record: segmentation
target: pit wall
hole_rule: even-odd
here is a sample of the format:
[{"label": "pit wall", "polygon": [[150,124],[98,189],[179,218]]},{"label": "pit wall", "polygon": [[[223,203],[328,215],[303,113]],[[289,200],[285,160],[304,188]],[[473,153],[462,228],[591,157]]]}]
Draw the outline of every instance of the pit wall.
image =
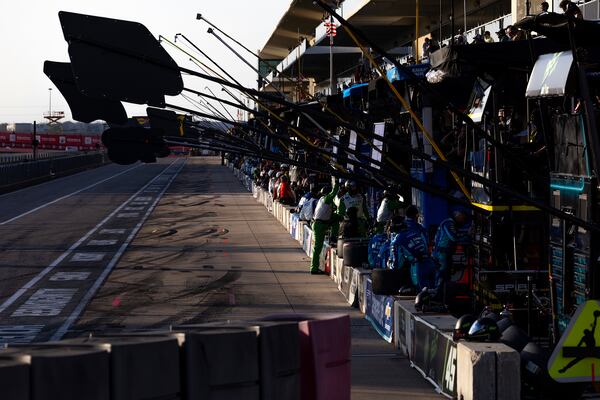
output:
[{"label": "pit wall", "polygon": [[[466,400],[519,400],[521,391],[520,356],[516,351],[501,343],[454,342],[451,336],[457,319],[448,314],[418,313],[414,307],[414,297],[376,295],[372,292],[371,270],[345,266],[342,258],[338,258],[336,250],[325,242],[321,256],[321,269],[329,275],[346,299],[350,307],[357,307],[382,338],[410,360],[412,366],[445,397]],[[264,205],[302,247],[311,258],[314,240],[310,226],[305,221],[299,221],[293,207],[283,205],[273,199],[271,194],[254,184],[251,178],[229,164],[235,175],[260,203]]]},{"label": "pit wall", "polygon": [[62,157],[58,157],[20,162],[0,163],[0,193],[5,193],[29,186],[41,183],[45,181],[64,176],[75,174],[84,170],[98,167],[107,164],[109,161],[103,152],[93,152],[85,154],[66,155]]}]

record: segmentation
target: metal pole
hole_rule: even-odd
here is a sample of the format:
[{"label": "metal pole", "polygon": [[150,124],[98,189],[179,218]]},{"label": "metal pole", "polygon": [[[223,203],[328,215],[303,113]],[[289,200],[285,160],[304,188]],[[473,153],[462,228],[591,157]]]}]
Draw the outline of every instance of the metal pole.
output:
[{"label": "metal pole", "polygon": [[442,5],[442,1],[440,0],[439,5],[439,35],[437,39],[440,46],[441,46],[443,38],[442,33],[442,20],[443,16]]},{"label": "metal pole", "polygon": [[260,61],[262,61],[261,57],[260,56],[249,49],[237,40],[225,32],[202,16],[202,14],[197,14],[196,20],[203,20],[210,26],[215,30],[221,33],[226,37],[231,40],[246,51],[255,57]]},{"label": "metal pole", "polygon": [[[284,82],[280,82],[279,85],[275,85],[274,81],[269,82],[266,78],[266,76],[261,75],[260,70],[253,66],[249,62],[227,43],[221,38],[210,27],[207,32],[211,34],[240,59],[255,72],[257,73],[260,78],[269,84],[270,83],[275,90],[285,98],[287,99],[287,96],[285,94],[285,87]],[[225,72],[223,68],[211,60],[213,63],[231,79],[235,82],[239,84],[231,75]],[[202,54],[206,56],[197,46],[190,41],[183,35],[180,35],[185,39],[196,49]],[[282,75],[280,75],[280,80],[282,79]]]},{"label": "metal pole", "polygon": [[334,23],[333,16],[330,16],[330,42],[330,89],[331,95],[336,95],[337,93],[337,89],[336,84],[334,81],[333,58],[333,49],[334,41],[333,37],[332,32],[334,25]]},{"label": "metal pole", "polygon": [[532,277],[531,275],[527,275],[527,289],[528,293],[527,312],[527,332],[528,336],[531,336],[531,331],[532,303],[533,299],[532,282]]},{"label": "metal pole", "polygon": [[230,46],[221,38],[216,34],[212,28],[209,28],[207,31],[208,33],[213,35],[214,36],[231,51],[243,62],[248,66],[261,77],[264,78],[266,77],[262,76],[259,69],[255,67],[251,64],[234,49]]},{"label": "metal pole", "polygon": [[454,4],[454,0],[451,0],[450,3],[451,11],[450,15],[451,25],[451,44],[454,44],[455,38],[455,28],[454,13],[455,9]]},{"label": "metal pole", "polygon": [[416,0],[415,7],[416,22],[415,25],[415,62],[418,63],[419,61],[419,21],[420,23],[419,17],[420,19],[419,12],[419,0]]},{"label": "metal pole", "polygon": [[49,114],[50,118],[52,116],[51,107],[51,98],[52,88],[47,89],[49,90]]},{"label": "metal pole", "polygon": [[37,123],[35,120],[33,123],[33,136],[32,140],[33,154],[33,160],[35,161],[37,158],[37,135],[36,137],[37,129]]},{"label": "metal pole", "polygon": [[[576,49],[573,32],[573,23],[569,20],[568,27],[569,38],[578,80],[580,90],[580,94],[584,107],[585,126],[584,133],[588,142],[589,149],[588,151],[591,156],[592,163],[594,171],[593,174],[597,176],[600,174],[600,141],[597,136],[598,132],[594,108],[589,89],[589,84],[586,75],[585,67],[579,58]],[[592,296],[595,296],[594,289],[592,289]]]},{"label": "metal pole", "polygon": [[464,25],[463,34],[467,35],[466,34],[467,30],[467,0],[465,0],[463,1],[464,9]]},{"label": "metal pole", "polygon": [[[220,102],[219,104],[220,104],[225,111],[231,118],[232,120],[236,120],[235,119],[227,109],[224,105],[224,104]],[[214,97],[217,97],[211,89],[207,86],[204,88],[209,91]]]}]

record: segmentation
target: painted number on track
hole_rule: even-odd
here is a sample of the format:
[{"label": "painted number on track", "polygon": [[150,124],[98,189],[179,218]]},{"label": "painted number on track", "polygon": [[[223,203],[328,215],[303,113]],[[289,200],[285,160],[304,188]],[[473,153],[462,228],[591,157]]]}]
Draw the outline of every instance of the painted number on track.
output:
[{"label": "painted number on track", "polygon": [[70,261],[73,262],[95,262],[102,261],[105,255],[105,253],[75,253],[71,259]]},{"label": "painted number on track", "polygon": [[11,343],[28,343],[34,340],[37,335],[41,332],[45,325],[0,325],[0,344]]},{"label": "painted number on track", "polygon": [[90,273],[91,272],[56,272],[50,279],[50,281],[84,281],[89,277]]},{"label": "painted number on track", "polygon": [[15,317],[42,316],[56,316],[60,314],[65,306],[69,303],[72,298],[77,291],[77,289],[39,289],[23,304],[10,316]]}]

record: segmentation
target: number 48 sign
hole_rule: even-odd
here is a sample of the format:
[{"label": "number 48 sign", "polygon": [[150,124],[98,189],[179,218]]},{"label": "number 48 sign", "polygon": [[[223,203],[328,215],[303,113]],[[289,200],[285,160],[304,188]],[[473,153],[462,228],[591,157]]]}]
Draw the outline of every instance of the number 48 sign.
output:
[{"label": "number 48 sign", "polygon": [[596,340],[599,336],[598,320],[600,319],[600,301],[592,300],[581,304],[577,310],[553,352],[548,363],[548,373],[556,381],[561,383],[588,382],[598,381],[598,375],[600,371],[600,340]]}]

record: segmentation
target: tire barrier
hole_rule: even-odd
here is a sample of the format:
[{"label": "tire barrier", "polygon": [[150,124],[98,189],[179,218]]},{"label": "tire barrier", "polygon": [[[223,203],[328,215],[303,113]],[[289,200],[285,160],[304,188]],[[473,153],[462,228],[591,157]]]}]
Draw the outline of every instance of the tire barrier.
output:
[{"label": "tire barrier", "polygon": [[510,318],[501,318],[497,323],[499,331],[501,334],[508,328],[514,324]]},{"label": "tire barrier", "polygon": [[184,357],[185,373],[184,378],[187,400],[215,400],[236,399],[259,400],[259,382],[258,340],[256,332],[251,329],[223,329],[185,332]]},{"label": "tire barrier", "polygon": [[403,274],[401,270],[395,269],[374,269],[371,276],[372,282],[372,289],[374,294],[388,296],[393,295],[397,295],[402,286]]},{"label": "tire barrier", "polygon": [[297,321],[300,333],[301,387],[301,400],[350,400],[351,366],[350,356],[351,352],[350,325],[350,319],[348,315],[326,315],[278,314],[264,318],[268,321]]},{"label": "tire barrier", "polygon": [[343,246],[343,254],[344,266],[352,267],[357,268],[362,268],[364,263],[368,263],[368,240],[359,240],[357,241],[346,241]]},{"label": "tire barrier", "polygon": [[527,380],[531,381],[533,383],[539,388],[541,384],[550,383],[550,378],[547,371],[547,366],[549,355],[547,351],[535,343],[530,341],[521,352],[521,361],[522,365],[521,367],[525,374]]},{"label": "tire barrier", "polygon": [[[92,336],[31,345],[13,345],[0,351],[0,400],[222,400],[237,399],[276,400],[325,399],[348,400],[350,391],[350,325],[348,316],[315,315],[299,317],[295,315],[282,321],[238,321],[176,326],[169,331],[134,331],[107,336]],[[310,389],[311,397],[301,397],[301,379],[311,375],[313,384],[317,379],[322,387]]]},{"label": "tire barrier", "polygon": [[526,346],[529,343],[530,339],[528,335],[522,329],[515,325],[511,325],[503,331],[500,338],[500,342],[503,343],[518,352],[521,352]]},{"label": "tire barrier", "polygon": [[172,329],[186,331],[196,331],[220,329],[244,330],[253,329],[258,335],[260,376],[260,400],[275,400],[279,399],[300,400],[300,360],[298,323],[294,322],[284,323],[278,323],[263,321],[241,321],[239,322],[229,322],[225,324],[219,322],[203,324],[174,326]]},{"label": "tire barrier", "polygon": [[0,359],[0,386],[1,398],[4,400],[30,400],[30,367],[29,358],[26,356],[17,356],[13,358]]},{"label": "tire barrier", "polygon": [[142,400],[159,398],[166,400],[176,400],[181,398],[180,367],[180,351],[178,339],[173,336],[123,336],[105,336],[65,340],[57,343],[73,345],[97,345],[104,346],[110,349],[110,400]]},{"label": "tire barrier", "polygon": [[[70,346],[49,343],[45,344],[11,347],[0,351],[0,359],[7,359],[22,360],[27,357],[29,363],[30,400],[37,400],[110,400],[109,383],[110,378],[109,351],[106,346]],[[5,380],[4,375],[0,380]]]}]

